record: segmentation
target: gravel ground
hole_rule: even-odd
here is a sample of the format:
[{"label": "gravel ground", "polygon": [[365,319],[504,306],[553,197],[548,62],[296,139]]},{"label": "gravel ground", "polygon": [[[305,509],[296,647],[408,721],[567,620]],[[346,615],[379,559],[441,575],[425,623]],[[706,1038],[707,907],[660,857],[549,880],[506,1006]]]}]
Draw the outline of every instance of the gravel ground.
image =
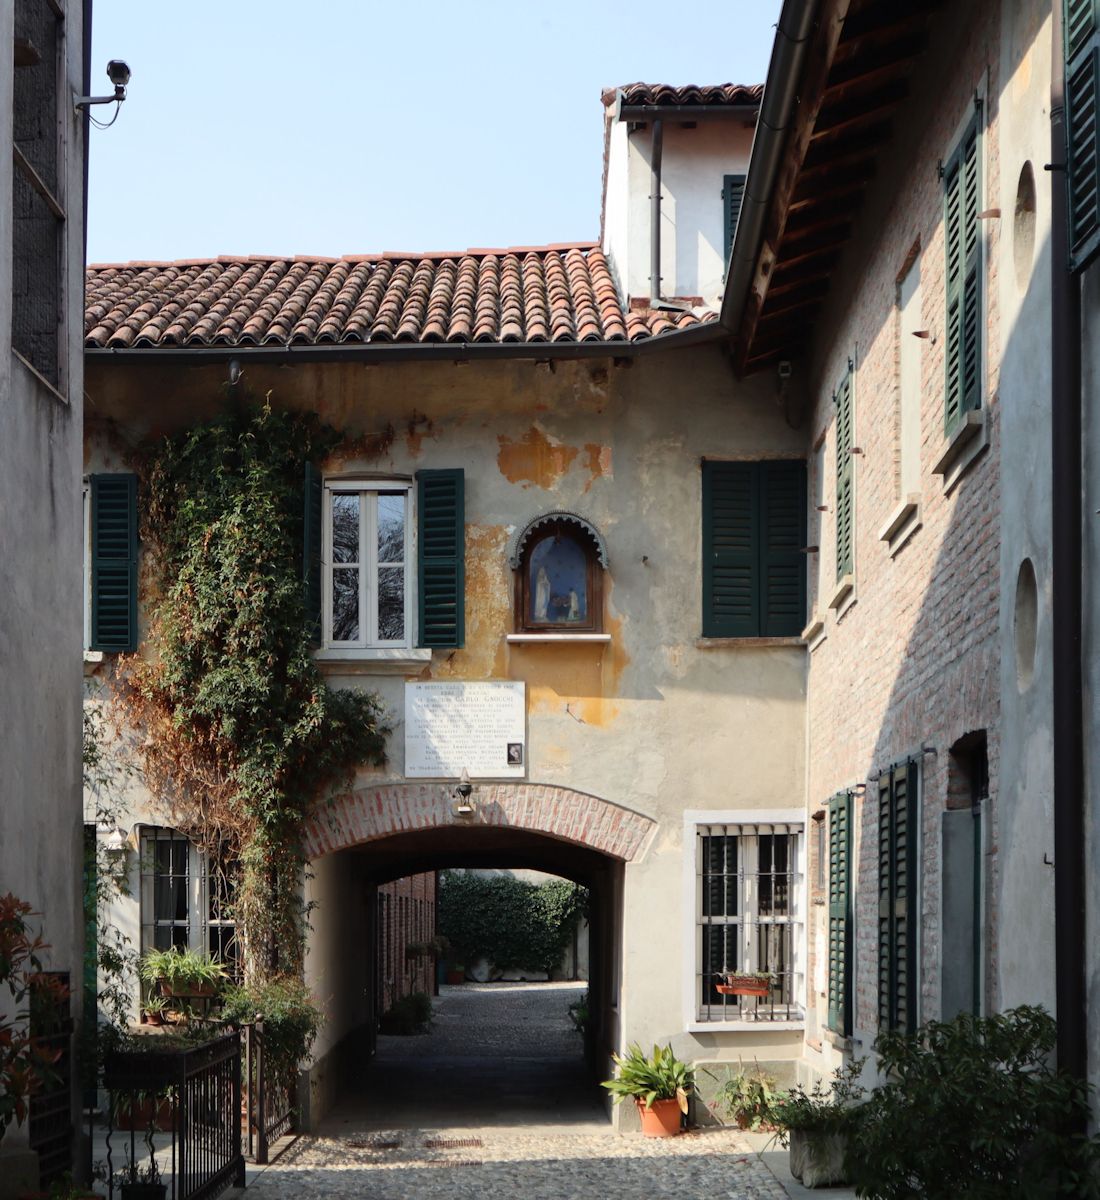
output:
[{"label": "gravel ground", "polygon": [[361,1095],[351,1097],[325,1120],[320,1136],[302,1137],[269,1167],[249,1170],[248,1197],[254,1200],[360,1200],[483,1200],[609,1200],[613,1198],[716,1197],[722,1200],[785,1200],[788,1194],[735,1130],[707,1130],[664,1140],[616,1134],[607,1120],[598,1092],[582,1067],[579,1038],[572,1030],[566,1010],[585,985],[567,984],[469,984],[441,989],[430,1034],[406,1038],[379,1038],[377,1058],[364,1073]]}]

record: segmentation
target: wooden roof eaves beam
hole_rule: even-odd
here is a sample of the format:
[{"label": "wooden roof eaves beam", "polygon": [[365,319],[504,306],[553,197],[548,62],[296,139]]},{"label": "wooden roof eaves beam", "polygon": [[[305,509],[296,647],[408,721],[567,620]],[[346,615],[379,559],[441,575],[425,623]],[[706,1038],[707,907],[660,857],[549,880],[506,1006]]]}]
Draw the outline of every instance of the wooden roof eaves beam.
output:
[{"label": "wooden roof eaves beam", "polygon": [[845,153],[825,160],[808,167],[804,166],[799,175],[798,188],[802,190],[815,179],[835,173],[859,171],[870,166],[871,170],[860,178],[869,179],[874,173],[874,164],[884,139],[879,139],[857,147]]},{"label": "wooden roof eaves beam", "polygon": [[[863,178],[843,182],[828,190],[818,190],[809,196],[793,199],[789,207],[791,214],[805,215],[807,209],[811,212],[818,208],[824,208],[826,202],[849,196],[857,196],[865,190],[868,180]],[[845,209],[845,215],[851,218],[851,209]]]},{"label": "wooden roof eaves beam", "polygon": [[818,308],[826,296],[827,288],[801,299],[795,300],[775,309],[762,313],[759,321],[759,325],[765,325],[771,321],[786,317],[794,313],[803,311],[808,308]]},{"label": "wooden roof eaves beam", "polygon": [[918,0],[871,0],[860,11],[847,17],[838,48],[838,53],[852,42],[875,36],[890,35],[913,26],[926,23],[932,9],[938,7],[938,0],[922,3]]},{"label": "wooden roof eaves beam", "polygon": [[790,204],[799,181],[801,168],[815,126],[835,52],[851,0],[823,0],[814,36],[815,44],[809,51],[799,93],[802,99],[794,126],[788,139],[772,196],[769,223],[761,240],[735,349],[735,369],[739,372],[747,360],[768,289],[777,247],[781,243]]},{"label": "wooden roof eaves beam", "polygon": [[835,64],[824,92],[825,100],[845,90],[857,90],[908,75],[913,61],[922,54],[929,44],[929,36],[922,34],[909,39],[895,48],[896,52],[888,56],[884,63],[882,55],[876,55],[865,62],[856,56],[845,63]]},{"label": "wooden roof eaves beam", "polygon": [[[786,247],[803,242],[829,230],[836,229],[839,240],[847,240],[852,230],[852,213],[847,210],[832,214],[804,225],[788,223],[783,245]],[[800,215],[806,210],[798,210]]]},{"label": "wooden roof eaves beam", "polygon": [[[779,297],[788,298],[799,295],[804,291],[810,294],[823,296],[828,290],[828,284],[832,277],[832,268],[840,254],[834,253],[829,263],[821,269],[812,272],[788,283],[774,284],[769,293],[769,301]],[[825,288],[820,287],[824,282]]]}]

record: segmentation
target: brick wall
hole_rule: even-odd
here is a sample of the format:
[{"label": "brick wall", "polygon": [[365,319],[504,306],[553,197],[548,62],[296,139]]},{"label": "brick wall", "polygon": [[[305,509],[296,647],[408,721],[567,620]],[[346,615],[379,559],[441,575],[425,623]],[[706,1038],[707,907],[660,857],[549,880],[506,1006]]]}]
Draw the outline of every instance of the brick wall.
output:
[{"label": "brick wall", "polygon": [[377,909],[378,926],[376,972],[378,1015],[384,1013],[397,1000],[418,991],[432,995],[435,990],[435,959],[429,956],[407,957],[406,949],[411,943],[428,941],[436,934],[436,875],[431,872],[404,878],[378,886]]},{"label": "brick wall", "polygon": [[[997,121],[1000,3],[961,4],[954,23],[921,61],[912,99],[898,112],[893,145],[879,164],[879,184],[856,222],[857,235],[834,282],[831,315],[817,338],[818,353],[811,380],[811,445],[825,444],[820,482],[826,512],[811,511],[809,543],[820,547],[820,579],[811,589],[813,612],[825,615],[825,639],[810,652],[808,805],[812,813],[839,789],[866,784],[856,803],[856,1030],[874,1034],[877,1021],[877,773],[912,755],[921,763],[922,804],[919,974],[921,1019],[939,1016],[940,843],[942,810],[948,805],[949,747],[970,731],[987,729],[995,845],[1000,658],[998,644],[999,512],[997,371],[999,222],[980,221],[985,240],[984,411],[990,446],[949,490],[931,468],[944,450],[945,261],[941,162],[947,160],[979,88],[985,90],[982,209],[994,204],[998,186]],[[920,527],[894,555],[879,533],[899,504],[897,286],[917,246],[920,255],[921,325],[933,335],[921,340]],[[835,586],[835,452],[832,395],[851,358],[855,364],[855,525],[855,598],[849,607],[828,608]],[[986,976],[992,979],[996,942],[990,938]]]}]

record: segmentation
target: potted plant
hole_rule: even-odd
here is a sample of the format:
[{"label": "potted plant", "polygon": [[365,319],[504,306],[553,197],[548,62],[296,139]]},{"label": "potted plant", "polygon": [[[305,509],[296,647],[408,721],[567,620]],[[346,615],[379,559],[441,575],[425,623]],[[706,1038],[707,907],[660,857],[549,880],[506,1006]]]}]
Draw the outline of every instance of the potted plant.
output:
[{"label": "potted plant", "polygon": [[147,1133],[145,1141],[149,1151],[149,1159],[140,1164],[130,1158],[129,1147],[126,1151],[126,1159],[124,1167],[114,1179],[119,1184],[122,1200],[166,1200],[167,1184],[162,1181],[152,1144],[151,1134]]},{"label": "potted plant", "polygon": [[164,996],[150,995],[144,1002],[142,1006],[143,1021],[147,1024],[153,1026],[159,1026],[164,1023],[168,1006],[168,1001]]},{"label": "potted plant", "polygon": [[156,985],[161,996],[176,998],[205,998],[214,996],[227,975],[222,963],[191,950],[173,947],[167,950],[149,950],[142,957],[138,971],[143,982]]},{"label": "potted plant", "polygon": [[625,1056],[616,1054],[612,1056],[618,1070],[615,1078],[603,1082],[602,1086],[610,1090],[616,1104],[629,1097],[635,1101],[641,1118],[643,1135],[653,1137],[675,1136],[680,1132],[681,1116],[688,1114],[688,1098],[694,1087],[694,1068],[676,1058],[669,1045],[662,1047],[654,1045],[652,1054],[647,1057],[637,1044],[630,1044]]},{"label": "potted plant", "polygon": [[773,1105],[772,1112],[781,1143],[789,1147],[791,1174],[809,1188],[846,1183],[845,1161],[849,1134],[864,1089],[858,1083],[864,1060],[859,1060],[835,1071],[832,1082],[826,1085],[817,1079],[809,1091],[799,1085],[792,1088],[788,1096]]},{"label": "potted plant", "polygon": [[753,972],[727,973],[725,977],[726,982],[717,984],[715,989],[721,994],[766,997],[771,989],[774,981],[771,972]]},{"label": "potted plant", "polygon": [[711,1108],[718,1111],[722,1117],[732,1119],[739,1128],[755,1131],[776,1129],[775,1107],[789,1098],[787,1092],[777,1089],[777,1080],[755,1064],[749,1072],[742,1069],[725,1080],[718,1088]]}]

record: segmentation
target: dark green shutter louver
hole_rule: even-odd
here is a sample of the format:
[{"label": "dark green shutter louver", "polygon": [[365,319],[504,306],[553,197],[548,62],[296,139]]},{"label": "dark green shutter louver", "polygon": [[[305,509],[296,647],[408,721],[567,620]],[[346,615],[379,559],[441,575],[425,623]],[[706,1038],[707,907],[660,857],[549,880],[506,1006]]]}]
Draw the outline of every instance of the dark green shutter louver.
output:
[{"label": "dark green shutter louver", "polygon": [[757,635],[759,628],[759,590],[756,576],[757,534],[759,519],[757,464],[704,461],[703,466],[703,635],[707,637],[748,637]]},{"label": "dark green shutter louver", "polygon": [[435,648],[461,648],[464,644],[464,554],[465,532],[464,497],[464,470],[460,469],[424,470],[417,473],[419,533],[418,542],[419,646]]},{"label": "dark green shutter louver", "polygon": [[798,636],[805,624],[806,582],[805,538],[806,534],[806,469],[803,461],[786,460],[758,462],[703,462],[703,636],[712,637]]},{"label": "dark green shutter louver", "polygon": [[312,464],[306,463],[304,473],[303,562],[303,576],[307,631],[311,645],[319,645],[321,641],[323,495],[322,475]]},{"label": "dark green shutter louver", "polygon": [[762,536],[760,546],[761,597],[760,601],[761,631],[764,636],[797,636],[805,626],[806,596],[806,464],[800,461],[775,461],[758,464],[761,477],[760,497]]},{"label": "dark green shutter louver", "polygon": [[114,652],[133,651],[137,645],[137,566],[138,548],[137,529],[136,476],[132,474],[99,474],[91,476],[91,649]]},{"label": "dark green shutter louver", "polygon": [[1100,249],[1100,131],[1098,125],[1100,102],[1100,0],[1065,0],[1064,9],[1066,131],[1067,159],[1067,191],[1071,270],[1079,271],[1088,266]]},{"label": "dark green shutter louver", "polygon": [[878,926],[879,1028],[912,1031],[916,1025],[916,1008],[918,981],[916,977],[916,950],[919,933],[916,909],[916,855],[918,828],[916,765],[908,762],[882,775],[879,785],[879,901]]},{"label": "dark green shutter louver", "polygon": [[724,176],[723,197],[724,245],[724,260],[728,268],[737,224],[743,200],[746,176],[742,174],[728,174]]},{"label": "dark green shutter louver", "polygon": [[979,118],[976,114],[944,172],[946,273],[945,429],[951,432],[967,412],[981,407],[982,297],[982,241],[978,214],[980,207],[980,137]]},{"label": "dark green shutter louver", "polygon": [[848,1036],[852,1033],[852,811],[853,797],[851,792],[841,792],[830,801],[828,812],[829,827],[828,854],[829,881],[828,886],[828,1027],[841,1035]]},{"label": "dark green shutter louver", "polygon": [[853,369],[850,365],[835,394],[836,419],[836,577],[838,581],[853,572],[854,510],[853,443]]}]

